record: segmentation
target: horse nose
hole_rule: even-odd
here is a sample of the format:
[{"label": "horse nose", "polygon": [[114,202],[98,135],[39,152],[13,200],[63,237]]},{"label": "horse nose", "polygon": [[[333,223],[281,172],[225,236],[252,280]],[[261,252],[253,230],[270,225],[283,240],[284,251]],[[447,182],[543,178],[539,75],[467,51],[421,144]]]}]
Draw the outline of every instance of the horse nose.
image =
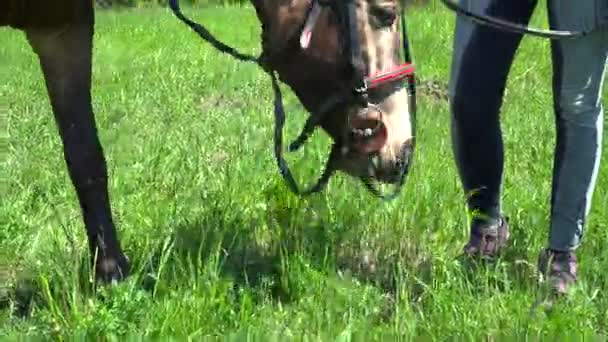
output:
[{"label": "horse nose", "polygon": [[397,167],[398,169],[402,167],[404,167],[409,168],[411,163],[414,149],[413,145],[411,142],[407,142],[409,143],[404,144],[402,152],[402,157],[397,159]]},{"label": "horse nose", "polygon": [[413,157],[414,150],[414,146],[411,142],[407,142],[403,147],[402,156],[403,157],[399,159],[400,166],[405,167],[407,172],[410,168]]}]

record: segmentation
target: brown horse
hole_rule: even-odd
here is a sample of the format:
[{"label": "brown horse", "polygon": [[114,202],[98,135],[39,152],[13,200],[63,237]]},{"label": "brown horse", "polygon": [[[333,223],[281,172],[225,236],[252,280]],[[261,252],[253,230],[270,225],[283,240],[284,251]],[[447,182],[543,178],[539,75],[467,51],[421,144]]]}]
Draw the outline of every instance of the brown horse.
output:
[{"label": "brown horse", "polygon": [[[376,193],[370,183],[372,179],[385,183],[401,185],[410,162],[413,146],[414,128],[413,123],[413,67],[409,61],[409,51],[406,46],[401,57],[401,49],[398,16],[400,8],[397,0],[294,0],[290,1],[270,0],[253,1],[259,19],[262,24],[262,45],[261,66],[267,70],[276,71],[280,79],[290,86],[304,107],[310,112],[309,123],[313,122],[324,129],[335,141],[326,170],[326,176],[336,169],[363,180],[366,185]],[[408,78],[410,88],[403,85],[402,78]],[[400,64],[400,58],[404,58],[408,62]],[[405,34],[402,43],[407,44]]]},{"label": "brown horse", "polygon": [[129,263],[120,246],[113,220],[107,186],[107,169],[103,151],[99,140],[91,102],[92,43],[94,31],[94,10],[92,1],[70,0],[39,1],[33,0],[0,0],[0,26],[9,26],[24,31],[31,46],[39,58],[52,108],[63,144],[64,154],[69,174],[78,196],[87,232],[90,250],[95,261],[96,278],[106,281],[119,280],[125,277],[129,271]]},{"label": "brown horse", "polygon": [[[400,185],[410,163],[414,137],[411,95],[402,81],[405,76],[411,77],[411,65],[400,63],[400,37],[398,23],[399,3],[395,0],[252,0],[262,27],[262,59],[264,68],[278,73],[280,79],[288,84],[310,113],[309,128],[319,125],[333,138],[334,146],[327,169],[343,171],[366,182],[377,181]],[[94,32],[94,10],[92,1],[71,0],[38,1],[30,0],[0,0],[0,26],[9,26],[22,30],[39,58],[55,118],[63,144],[68,171],[79,198],[97,278],[106,281],[123,279],[129,273],[129,263],[121,248],[113,221],[107,186],[107,171],[103,151],[98,138],[91,102],[91,74],[92,40]],[[280,106],[274,109],[281,115]],[[275,152],[281,154],[279,147]]]}]

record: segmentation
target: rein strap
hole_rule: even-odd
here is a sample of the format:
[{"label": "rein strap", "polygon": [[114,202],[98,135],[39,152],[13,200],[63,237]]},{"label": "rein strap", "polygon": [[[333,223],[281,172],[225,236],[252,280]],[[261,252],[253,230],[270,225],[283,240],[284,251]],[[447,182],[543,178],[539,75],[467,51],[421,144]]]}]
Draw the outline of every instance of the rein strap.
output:
[{"label": "rein strap", "polygon": [[461,7],[452,0],[440,0],[444,5],[451,10],[470,19],[475,22],[509,32],[523,34],[529,34],[535,36],[552,39],[565,39],[578,38],[588,34],[592,31],[574,31],[552,30],[544,30],[532,28],[501,19],[490,16],[476,14]]},{"label": "rein strap", "polygon": [[275,118],[274,141],[274,152],[277,165],[282,176],[286,182],[289,188],[294,194],[304,196],[321,191],[323,187],[327,184],[333,172],[331,168],[327,168],[315,185],[304,191],[300,191],[286,160],[283,155],[283,144],[282,133],[285,122],[285,113],[282,99],[282,95],[275,72],[266,65],[262,57],[257,57],[242,53],[215,38],[205,27],[185,17],[181,11],[179,5],[178,0],[169,0],[169,5],[176,17],[194,30],[201,38],[209,43],[215,48],[221,52],[228,54],[238,60],[246,62],[253,62],[259,66],[270,76],[274,95],[274,114]]}]

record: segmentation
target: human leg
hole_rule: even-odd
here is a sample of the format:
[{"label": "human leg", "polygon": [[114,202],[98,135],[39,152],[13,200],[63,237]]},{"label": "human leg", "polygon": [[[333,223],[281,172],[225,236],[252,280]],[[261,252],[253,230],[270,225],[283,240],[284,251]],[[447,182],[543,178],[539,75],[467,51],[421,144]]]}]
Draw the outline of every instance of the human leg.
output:
[{"label": "human leg", "polygon": [[[596,30],[581,39],[552,41],[554,107],[556,119],[556,144],[554,162],[551,207],[551,218],[548,243],[548,248],[541,253],[539,264],[541,271],[548,272],[558,292],[565,292],[567,285],[576,280],[576,257],[574,253],[582,240],[600,163],[603,123],[602,106],[600,99],[608,56],[608,30],[604,28]],[[593,28],[595,17],[595,7],[592,1],[579,3],[563,0],[549,1],[549,20],[553,29],[587,30]]]},{"label": "human leg", "polygon": [[[458,17],[456,23],[450,83],[451,135],[454,156],[463,188],[467,197],[468,208],[471,213],[476,214],[472,222],[470,240],[465,247],[465,251],[472,254],[494,255],[508,239],[508,228],[501,218],[500,194],[503,169],[503,146],[499,118],[499,114],[507,78],[516,50],[520,43],[522,35],[498,30],[485,26],[474,24],[467,18]],[[517,23],[525,24],[529,21],[537,1],[506,2],[495,0],[482,0],[466,1],[462,0],[460,5],[475,12],[487,14]]]}]

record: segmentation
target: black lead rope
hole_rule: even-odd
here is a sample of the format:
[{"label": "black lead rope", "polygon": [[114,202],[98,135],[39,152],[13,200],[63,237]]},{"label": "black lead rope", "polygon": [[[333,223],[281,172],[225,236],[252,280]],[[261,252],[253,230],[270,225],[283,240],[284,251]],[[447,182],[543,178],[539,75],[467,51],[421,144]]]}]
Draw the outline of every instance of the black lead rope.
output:
[{"label": "black lead rope", "polygon": [[[275,158],[280,172],[291,191],[296,195],[305,196],[320,192],[328,183],[336,169],[333,164],[341,150],[341,144],[333,145],[323,173],[314,185],[304,191],[300,191],[286,161],[283,156],[283,139],[282,134],[285,122],[285,113],[282,99],[282,95],[275,72],[266,65],[263,59],[263,55],[259,57],[242,53],[215,38],[205,27],[187,18],[181,11],[177,0],[169,0],[169,5],[176,17],[190,27],[204,40],[221,52],[230,55],[238,60],[246,62],[253,62],[263,69],[271,78],[274,95],[274,110],[275,122],[274,139],[275,143],[274,150]],[[324,114],[328,112],[344,98],[336,97],[329,99],[317,112],[312,113],[302,132],[290,146],[290,150],[297,150],[309,136]],[[364,180],[365,186],[375,195],[386,200],[395,198],[405,180],[405,172],[401,172],[401,179],[394,194],[389,197],[383,195],[370,184],[369,180]],[[402,9],[402,24],[404,44],[404,57],[410,63],[410,54],[405,31],[405,22]],[[413,76],[408,77],[410,97],[410,103],[415,102]],[[323,1],[322,4],[330,5],[334,3],[321,0],[312,1]],[[347,15],[348,19],[354,20],[351,15]],[[353,45],[349,44],[347,49],[351,49]],[[351,40],[347,33],[346,39]],[[345,27],[350,24],[347,20]]]},{"label": "black lead rope", "polygon": [[347,17],[343,19],[345,38],[348,42],[346,46],[347,54],[349,56],[354,78],[353,81],[355,86],[354,89],[356,99],[365,105],[368,103],[368,97],[367,86],[365,80],[365,76],[366,72],[361,53],[361,48],[358,37],[358,29],[356,13],[356,5],[353,0],[344,0],[342,4],[342,12]]},{"label": "black lead rope", "polygon": [[300,191],[287,163],[283,156],[283,138],[282,134],[285,122],[285,115],[281,92],[277,78],[273,72],[269,72],[272,81],[272,85],[275,96],[274,105],[275,123],[274,138],[275,142],[274,151],[278,167],[282,176],[288,185],[291,191],[296,194],[302,196],[307,196],[320,191],[327,185],[334,171],[332,163],[334,155],[334,150],[332,147],[332,152],[329,157],[324,171],[315,184],[306,190]]},{"label": "black lead rope", "polygon": [[[328,182],[334,172],[332,163],[333,159],[329,159],[325,169],[315,185],[304,191],[300,191],[286,160],[283,155],[283,139],[282,134],[285,122],[285,114],[281,91],[274,71],[269,69],[261,57],[257,57],[242,53],[215,38],[205,27],[187,18],[181,11],[179,5],[178,0],[169,0],[169,5],[176,17],[194,30],[201,38],[209,43],[216,49],[233,57],[238,60],[246,62],[253,62],[262,68],[271,78],[274,95],[274,113],[275,119],[274,142],[275,140],[274,152],[277,165],[282,176],[286,182],[290,190],[296,195],[305,196],[321,191]],[[324,110],[319,113],[312,113],[313,117],[319,118],[324,114]],[[295,141],[291,145],[295,147],[302,142]],[[302,133],[298,139],[304,140],[305,132]],[[329,157],[335,157],[334,147]]]},{"label": "black lead rope", "polygon": [[244,54],[229,46],[215,38],[205,27],[189,19],[183,15],[179,6],[178,0],[169,0],[169,5],[176,16],[179,19],[194,30],[202,38],[209,43],[215,48],[221,52],[228,54],[240,61],[253,62],[260,65],[260,58],[252,55]]}]

